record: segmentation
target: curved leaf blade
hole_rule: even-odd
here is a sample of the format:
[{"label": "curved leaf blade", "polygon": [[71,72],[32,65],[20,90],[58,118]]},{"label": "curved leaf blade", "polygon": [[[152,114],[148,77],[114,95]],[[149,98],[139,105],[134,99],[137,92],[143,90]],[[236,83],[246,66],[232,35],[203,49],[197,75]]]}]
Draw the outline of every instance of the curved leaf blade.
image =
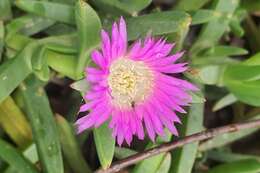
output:
[{"label": "curved leaf blade", "polygon": [[112,132],[110,128],[108,126],[108,122],[106,122],[99,127],[94,129],[94,139],[97,151],[98,156],[102,167],[103,168],[105,169],[109,167],[112,161],[114,155],[115,145],[115,140],[112,136]]},{"label": "curved leaf blade", "polygon": [[33,137],[36,143],[36,145],[39,156],[44,172],[49,173],[63,173],[63,162],[61,153],[61,149],[59,141],[58,130],[56,126],[52,112],[49,103],[48,99],[42,87],[42,83],[35,78],[34,76],[30,76],[25,82],[20,85],[19,90],[23,98],[24,104],[24,108],[27,114],[29,120],[32,127]]},{"label": "curved leaf blade", "polygon": [[75,23],[74,16],[74,9],[72,6],[64,4],[51,2],[46,1],[42,1],[24,0],[16,0],[15,3],[16,6],[21,9],[27,12],[31,13],[44,17],[51,19],[69,24],[73,24]]},{"label": "curved leaf blade", "polygon": [[153,36],[154,35],[160,35],[170,33],[178,32],[184,27],[180,27],[184,24],[185,25],[190,25],[191,21],[191,17],[186,13],[182,11],[168,11],[164,12],[161,12],[153,13],[146,15],[144,15],[127,19],[127,23],[128,37],[129,40],[134,40],[147,34],[149,30],[152,31]]},{"label": "curved leaf blade", "polygon": [[83,157],[82,153],[78,144],[73,130],[71,126],[62,116],[58,115],[56,115],[56,119],[58,124],[60,140],[64,155],[68,163],[75,173],[91,173],[91,171],[89,167]]},{"label": "curved leaf blade", "polygon": [[32,140],[32,134],[31,129],[28,122],[27,121],[24,114],[16,104],[13,99],[9,96],[0,105],[0,123],[3,128],[6,132],[17,145],[21,148],[23,148],[27,146]]},{"label": "curved leaf blade", "polygon": [[94,9],[90,7],[87,3],[82,0],[79,0],[76,5],[75,15],[76,19],[76,23],[78,31],[79,47],[78,63],[77,65],[76,72],[76,76],[79,78],[83,76],[83,72],[89,60],[89,58],[91,51],[99,46],[100,40],[101,22],[97,14]]},{"label": "curved leaf blade", "polygon": [[252,159],[247,159],[249,160],[245,160],[237,161],[220,165],[215,167],[206,173],[221,173],[225,172],[230,173],[258,173],[260,170],[260,162],[256,160]]},{"label": "curved leaf blade", "polygon": [[13,147],[9,144],[4,141],[5,140],[0,139],[0,158],[7,162],[8,164],[13,166],[16,170],[17,171],[19,171],[19,173],[38,173],[38,172],[34,166],[27,160]]}]

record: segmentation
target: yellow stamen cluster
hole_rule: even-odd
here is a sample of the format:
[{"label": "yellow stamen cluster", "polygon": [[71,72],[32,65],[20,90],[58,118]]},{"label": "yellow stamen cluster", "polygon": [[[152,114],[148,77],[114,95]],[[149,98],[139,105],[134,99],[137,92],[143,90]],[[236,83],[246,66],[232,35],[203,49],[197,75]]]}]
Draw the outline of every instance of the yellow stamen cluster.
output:
[{"label": "yellow stamen cluster", "polygon": [[117,60],[116,60],[111,64],[110,69],[110,73],[108,77],[108,84],[111,90],[111,95],[113,99],[113,104],[120,107],[125,108],[133,107],[135,103],[138,103],[143,102],[150,93],[152,88],[153,79],[153,75],[149,68],[143,62],[130,60],[130,59],[124,57]]}]

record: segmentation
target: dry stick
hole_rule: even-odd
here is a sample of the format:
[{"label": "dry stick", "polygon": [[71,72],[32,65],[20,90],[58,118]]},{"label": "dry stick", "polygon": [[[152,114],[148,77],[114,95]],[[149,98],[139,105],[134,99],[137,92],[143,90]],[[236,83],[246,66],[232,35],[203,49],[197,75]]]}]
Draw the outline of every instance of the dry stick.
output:
[{"label": "dry stick", "polygon": [[244,129],[260,127],[260,119],[258,120],[250,121],[242,123],[232,124],[225,126],[224,126],[217,128],[211,129],[188,136],[173,142],[165,143],[156,147],[149,149],[139,153],[135,154],[124,159],[118,161],[112,164],[111,167],[105,170],[101,169],[97,170],[96,173],[113,173],[117,172],[122,169],[143,160],[156,155],[178,148],[190,143],[208,139],[225,133],[235,132]]}]

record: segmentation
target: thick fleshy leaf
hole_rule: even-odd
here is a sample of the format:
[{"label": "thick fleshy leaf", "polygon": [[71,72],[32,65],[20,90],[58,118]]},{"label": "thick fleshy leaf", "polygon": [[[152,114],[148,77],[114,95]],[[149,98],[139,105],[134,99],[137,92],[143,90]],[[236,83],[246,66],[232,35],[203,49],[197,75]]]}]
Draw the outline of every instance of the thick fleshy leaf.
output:
[{"label": "thick fleshy leaf", "polygon": [[6,142],[4,140],[0,139],[0,158],[7,162],[10,166],[11,164],[15,169],[15,170],[20,172],[21,173],[38,173],[37,169],[26,159],[21,155],[19,151],[18,151],[12,146]]},{"label": "thick fleshy leaf", "polygon": [[[169,161],[172,159],[168,157],[169,153],[162,153],[160,154],[144,160],[137,164],[134,168],[132,172],[135,173],[140,173],[147,172],[156,173],[160,171],[164,171],[168,172],[169,168],[170,168]],[[164,130],[167,132],[165,136],[163,137],[158,137],[156,140],[156,144],[152,143],[151,142],[147,144],[146,149],[154,147],[158,145],[163,142],[169,142],[172,136],[172,135],[168,130]]]},{"label": "thick fleshy leaf", "polygon": [[143,1],[137,0],[130,0],[125,1],[115,0],[108,0],[110,1],[104,0],[96,0],[92,1],[93,4],[104,11],[106,11],[110,13],[119,14],[125,13],[128,14],[134,15],[149,5],[152,1],[153,0],[141,0]]},{"label": "thick fleshy leaf", "polygon": [[12,17],[11,2],[10,0],[1,0],[0,3],[0,12],[1,10],[0,16],[0,20],[4,21],[7,20],[11,19]]},{"label": "thick fleshy leaf", "polygon": [[158,155],[145,160],[144,160],[135,166],[135,167],[132,172],[133,173],[144,173],[142,172],[156,173],[156,171],[160,168],[161,164],[164,159],[166,155],[167,154],[163,153]]},{"label": "thick fleshy leaf", "polygon": [[208,21],[214,20],[218,18],[218,14],[213,10],[201,9],[199,10],[198,10],[190,12],[190,14],[192,18],[192,25],[195,25],[210,22]]},{"label": "thick fleshy leaf", "polygon": [[217,111],[236,102],[237,101],[239,100],[232,94],[229,94],[225,96],[224,97],[217,101],[213,107],[213,111]]},{"label": "thick fleshy leaf", "polygon": [[[39,160],[39,159],[37,151],[36,146],[34,143],[30,145],[25,149],[23,151],[23,156],[32,163],[34,164],[38,162]],[[17,173],[17,171],[15,165],[9,165],[9,166],[7,169],[6,168],[4,173]]]},{"label": "thick fleshy leaf", "polygon": [[109,167],[112,161],[114,155],[115,145],[115,140],[112,136],[112,131],[108,126],[108,122],[106,122],[99,127],[94,129],[94,139],[96,147],[99,160],[102,167],[103,168],[105,169]]},{"label": "thick fleshy leaf", "polygon": [[131,149],[122,147],[115,147],[115,149],[114,156],[119,159],[122,159],[129,156],[136,154],[137,152]]},{"label": "thick fleshy leaf", "polygon": [[3,128],[5,131],[18,146],[23,149],[24,148],[32,141],[32,134],[31,129],[28,122],[27,121],[25,116],[18,106],[16,104],[13,99],[9,96],[0,104],[0,123]]},{"label": "thick fleshy leaf", "polygon": [[247,159],[249,160],[244,160],[228,163],[217,166],[213,168],[209,171],[206,173],[221,173],[225,172],[232,173],[258,173],[260,170],[260,162],[256,160],[252,159]]},{"label": "thick fleshy leaf", "polygon": [[169,153],[167,153],[162,161],[160,165],[156,171],[156,173],[168,173],[171,165],[171,154]]},{"label": "thick fleshy leaf", "polygon": [[30,58],[32,55],[33,45],[28,45],[23,51],[19,53],[12,59],[7,61],[0,65],[0,84],[1,82],[0,89],[0,103],[6,98],[7,98],[10,93],[29,75],[32,71],[31,62],[30,63]]},{"label": "thick fleshy leaf", "polygon": [[207,65],[209,66],[204,66],[199,69],[199,72],[198,77],[201,82],[205,84],[212,85],[217,85],[222,84],[223,73],[224,73],[225,68],[224,64],[223,66],[219,65]]},{"label": "thick fleshy leaf", "polygon": [[214,10],[221,15],[221,20],[220,18],[217,20],[213,20],[204,25],[202,30],[198,37],[196,42],[192,45],[191,51],[194,55],[198,53],[204,49],[208,48],[216,44],[228,28],[229,27],[229,23],[231,19],[227,16],[232,16],[239,4],[239,0],[225,1],[227,0],[216,0],[214,1],[212,9]]},{"label": "thick fleshy leaf", "polygon": [[85,93],[89,90],[90,87],[88,82],[84,79],[77,81],[73,83],[69,86],[72,86],[70,87],[84,94]]},{"label": "thick fleshy leaf", "polygon": [[181,11],[167,11],[165,12],[159,12],[132,18],[128,19],[127,18],[127,23],[128,39],[131,40],[137,39],[137,38],[146,36],[149,31],[151,31],[153,35],[160,35],[169,33],[180,32],[182,28],[183,30],[182,24],[190,25],[191,21],[191,17],[186,13]]},{"label": "thick fleshy leaf", "polygon": [[63,173],[63,162],[61,153],[61,149],[59,140],[58,131],[49,103],[48,99],[45,92],[42,87],[42,83],[33,76],[31,75],[25,82],[20,85],[19,90],[23,98],[25,112],[27,113],[32,129],[34,141],[35,141],[41,164],[45,172],[59,173]]},{"label": "thick fleshy leaf", "polygon": [[213,160],[219,161],[222,162],[231,162],[243,160],[252,159],[259,160],[260,162],[260,157],[255,155],[242,154],[229,152],[225,151],[216,151],[212,150],[208,152],[207,153],[207,157]]},{"label": "thick fleshy leaf", "polygon": [[241,6],[248,10],[250,12],[256,12],[260,10],[260,2],[257,0],[242,0]]},{"label": "thick fleshy leaf", "polygon": [[180,0],[175,7],[175,9],[189,11],[193,10],[197,10],[201,8],[204,5],[210,1],[211,0]]},{"label": "thick fleshy leaf", "polygon": [[44,1],[24,0],[17,0],[16,2],[15,0],[15,5],[19,8],[27,12],[44,17],[58,21],[70,24],[74,24],[75,23],[74,16],[74,9],[72,6],[64,4],[52,2]]},{"label": "thick fleshy leaf", "polygon": [[245,49],[238,47],[230,46],[218,45],[220,46],[215,46],[211,48],[208,49],[204,54],[204,56],[233,56],[244,55],[248,54],[248,51]]},{"label": "thick fleshy leaf", "polygon": [[92,51],[99,46],[100,40],[101,22],[98,16],[94,10],[94,9],[85,2],[82,0],[80,0],[76,5],[75,13],[77,29],[78,29],[79,49],[78,61],[76,71],[76,75],[78,78],[83,76],[83,71],[87,64],[90,60],[89,56]]},{"label": "thick fleshy leaf", "polygon": [[[198,142],[196,142],[185,146],[176,150],[172,152],[172,162],[170,172],[173,173],[191,173],[193,166],[193,165],[195,161],[198,148]],[[203,128],[203,119],[204,103],[195,103],[189,108],[189,112],[187,116],[185,116],[182,128],[181,129],[181,136],[187,136],[198,132],[202,130]]]},{"label": "thick fleshy leaf", "polygon": [[260,106],[260,67],[259,65],[251,66],[241,65],[243,64],[239,65],[236,65],[228,66],[224,74],[224,81],[223,79],[224,84],[239,100],[248,104],[256,106]]},{"label": "thick fleshy leaf", "polygon": [[1,20],[0,23],[0,61],[1,61],[4,48],[4,39],[5,35],[4,30],[4,24]]},{"label": "thick fleshy leaf", "polygon": [[55,23],[55,21],[50,19],[47,19],[43,17],[31,15],[27,15],[20,17],[13,20],[6,26],[6,40],[11,39],[11,37],[12,37],[19,32],[21,34],[28,35],[32,35],[37,33],[49,27]]},{"label": "thick fleshy leaf", "polygon": [[79,146],[76,140],[75,133],[72,127],[62,116],[58,115],[56,115],[56,119],[58,124],[60,140],[63,152],[67,161],[71,168],[77,173],[91,173],[91,171],[84,158],[81,151]]}]

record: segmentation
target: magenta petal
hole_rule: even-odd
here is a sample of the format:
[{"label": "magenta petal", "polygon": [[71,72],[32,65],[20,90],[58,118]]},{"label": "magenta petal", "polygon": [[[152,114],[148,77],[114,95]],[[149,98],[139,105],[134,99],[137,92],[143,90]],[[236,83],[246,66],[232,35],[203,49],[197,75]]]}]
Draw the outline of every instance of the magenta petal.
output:
[{"label": "magenta petal", "polygon": [[155,43],[153,39],[151,38],[147,38],[147,42],[141,50],[138,55],[139,58],[142,58],[147,57],[145,56],[152,47],[154,44]]},{"label": "magenta petal", "polygon": [[139,122],[138,121],[137,129],[137,133],[138,139],[143,140],[144,138],[144,132],[142,124]]},{"label": "magenta petal", "polygon": [[83,132],[85,130],[92,126],[94,122],[92,118],[90,117],[83,117],[80,119],[79,120],[83,121],[84,119],[84,123],[80,124],[81,125],[77,125],[77,122],[75,123],[77,126],[77,134],[79,134]]},{"label": "magenta petal", "polygon": [[180,63],[178,64],[174,64],[162,67],[154,67],[155,70],[165,73],[179,73],[183,72],[187,70],[187,67],[184,65],[187,65],[187,63]]},{"label": "magenta petal", "polygon": [[97,99],[90,101],[86,103],[80,107],[80,112],[84,112],[91,109],[95,108],[95,106],[99,105],[99,106],[104,104],[106,100],[107,99],[101,98],[103,99]]},{"label": "magenta petal", "polygon": [[122,48],[122,53],[126,53],[127,45],[127,37],[126,24],[124,19],[123,18],[122,16],[120,19],[119,28],[119,30],[122,41],[122,46],[121,44]]},{"label": "magenta petal", "polygon": [[171,121],[178,122],[178,123],[182,122],[180,120],[173,110],[172,111],[169,107],[165,106],[163,102],[162,103],[158,101],[158,99],[157,98],[153,98],[152,100],[151,98],[151,103],[152,103],[154,108],[158,111],[158,115],[163,116],[167,119]]},{"label": "magenta petal", "polygon": [[163,127],[160,120],[157,116],[156,110],[155,112],[152,107],[150,106],[152,105],[147,104],[147,107],[146,105],[148,116],[149,116],[152,123],[154,127],[157,134],[161,136],[162,136],[166,135],[164,133]]},{"label": "magenta petal", "polygon": [[136,116],[132,113],[129,113],[131,118],[130,117],[130,121],[129,124],[130,122],[130,127],[133,134],[136,134],[137,129],[136,125],[137,127],[136,122],[136,120],[134,116]]},{"label": "magenta petal", "polygon": [[111,113],[111,108],[107,108],[107,109],[104,113],[100,114],[100,116],[95,122],[95,127],[98,127],[103,123],[110,117]]},{"label": "magenta petal", "polygon": [[117,141],[120,147],[122,145],[124,138],[123,130],[121,130],[122,128],[122,126],[121,121],[118,125],[117,137]]},{"label": "magenta petal", "polygon": [[88,92],[84,97],[84,99],[89,100],[100,98],[105,96],[105,92],[103,91],[90,91],[92,92]]},{"label": "magenta petal", "polygon": [[174,102],[173,99],[172,99],[167,95],[163,92],[158,89],[157,94],[158,101],[159,99],[160,101],[166,103],[164,104],[168,106],[168,107],[173,109],[181,113],[186,113],[186,111]]},{"label": "magenta petal", "polygon": [[177,101],[181,99],[183,100],[186,99],[188,100],[190,96],[190,95],[187,94],[182,88],[166,84],[167,83],[161,82],[160,83],[160,79],[158,79],[159,83],[158,88],[166,93],[170,96],[173,96],[176,102],[181,103]]},{"label": "magenta petal", "polygon": [[101,33],[102,40],[102,44],[101,49],[102,47],[102,53],[104,57],[106,63],[108,63],[110,61],[111,57],[111,44],[110,39],[106,31],[102,30]]},{"label": "magenta petal", "polygon": [[91,74],[105,74],[104,71],[100,70],[96,68],[90,67],[88,67],[85,69],[86,75]]},{"label": "magenta petal", "polygon": [[114,23],[112,27],[112,50],[111,48],[112,59],[113,59],[117,58],[118,54],[119,44],[118,44],[120,37],[118,29],[117,23]]},{"label": "magenta petal", "polygon": [[131,142],[133,138],[132,133],[131,134],[130,130],[128,130],[125,135],[125,138],[128,145],[130,146]]},{"label": "magenta petal", "polygon": [[149,65],[154,67],[167,66],[174,63],[179,58],[183,55],[183,52],[182,52],[171,56],[163,58],[164,59],[159,58],[148,60]]},{"label": "magenta petal", "polygon": [[144,138],[144,132],[142,122],[142,120],[141,120],[136,117],[135,118],[136,125],[137,135],[140,140],[143,140]]},{"label": "magenta petal", "polygon": [[153,142],[155,141],[155,135],[154,128],[148,114],[145,113],[144,116],[144,121],[147,131],[148,135]]},{"label": "magenta petal", "polygon": [[135,55],[137,55],[141,48],[141,41],[139,40],[135,42],[132,47],[130,51],[129,52],[129,56],[132,60],[133,59],[138,56]]},{"label": "magenta petal", "polygon": [[94,102],[90,102],[88,103],[87,103],[81,106],[79,112],[84,112],[90,109],[92,108],[90,107],[92,107],[96,104],[98,104]]},{"label": "magenta petal", "polygon": [[104,58],[100,52],[95,50],[95,51],[92,52],[91,56],[93,61],[98,65],[100,66],[98,67],[104,68],[106,66]]},{"label": "magenta petal", "polygon": [[179,135],[177,130],[173,123],[174,122],[171,122],[163,117],[161,117],[163,123],[166,127],[166,128],[170,130],[170,132],[176,136],[178,136]]},{"label": "magenta petal", "polygon": [[95,83],[99,83],[107,78],[106,77],[106,76],[98,74],[88,74],[87,79],[89,82]]},{"label": "magenta petal", "polygon": [[121,115],[120,110],[114,109],[112,109],[112,113],[110,114],[112,114],[112,118],[109,124],[109,127],[112,128],[117,124],[118,124],[118,123],[120,119],[120,113]]}]

